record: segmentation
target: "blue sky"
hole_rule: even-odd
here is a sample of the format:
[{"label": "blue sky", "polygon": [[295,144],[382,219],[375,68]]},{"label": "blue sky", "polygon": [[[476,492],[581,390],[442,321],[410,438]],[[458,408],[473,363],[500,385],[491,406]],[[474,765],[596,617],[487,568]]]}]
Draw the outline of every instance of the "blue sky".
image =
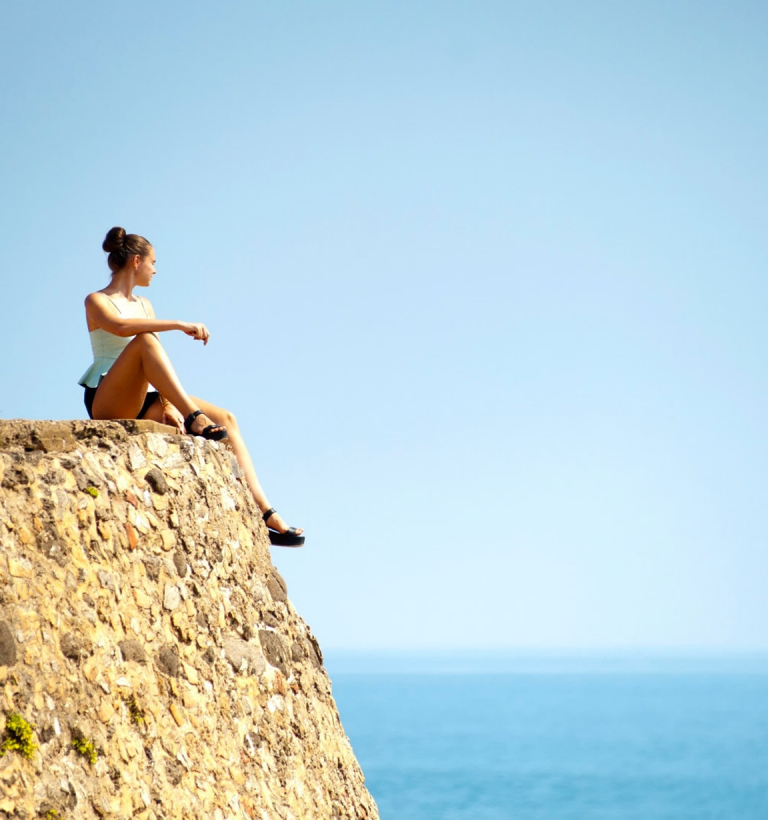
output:
[{"label": "blue sky", "polygon": [[78,418],[84,413],[76,380],[91,360],[81,300],[109,279],[100,241],[115,223],[154,242],[159,272],[148,295],[160,317],[206,322],[213,337],[205,349],[180,334],[166,334],[166,344],[188,389],[236,411],[270,499],[289,521],[307,529],[307,548],[272,553],[296,606],[328,648],[768,648],[765,350],[767,163],[768,8],[758,2],[441,2],[223,3],[14,3],[5,9],[0,41],[3,125],[0,171],[5,347],[1,417]]}]

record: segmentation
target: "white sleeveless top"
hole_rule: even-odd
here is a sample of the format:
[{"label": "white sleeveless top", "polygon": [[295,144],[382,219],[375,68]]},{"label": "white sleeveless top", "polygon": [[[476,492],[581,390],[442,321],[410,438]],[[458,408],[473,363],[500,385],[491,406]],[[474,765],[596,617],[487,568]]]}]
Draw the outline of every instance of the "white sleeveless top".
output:
[{"label": "white sleeveless top", "polygon": [[[94,361],[77,382],[80,386],[96,388],[103,377],[108,371],[128,344],[135,336],[122,337],[108,332],[100,328],[90,331],[90,339],[94,357]],[[141,302],[145,315],[149,318],[145,303],[142,297],[138,297]],[[107,297],[120,313],[120,309],[112,300]]]}]

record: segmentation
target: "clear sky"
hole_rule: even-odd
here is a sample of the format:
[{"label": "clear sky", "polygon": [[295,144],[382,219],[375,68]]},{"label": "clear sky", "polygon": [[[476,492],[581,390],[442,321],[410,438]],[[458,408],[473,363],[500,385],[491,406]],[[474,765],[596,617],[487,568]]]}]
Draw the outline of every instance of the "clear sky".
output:
[{"label": "clear sky", "polygon": [[6,2],[0,24],[0,253],[3,287],[2,417],[75,418],[85,415],[77,379],[91,360],[81,300],[109,281],[101,240],[113,224],[144,235],[156,246],[158,274],[149,293],[159,317],[206,322],[213,337],[206,349],[177,332],[164,338],[187,389],[236,411],[272,504],[308,533],[305,550],[272,550],[294,603],[327,648],[768,648],[768,457],[766,359],[768,164],[768,6],[760,2],[488,2],[290,2]]}]

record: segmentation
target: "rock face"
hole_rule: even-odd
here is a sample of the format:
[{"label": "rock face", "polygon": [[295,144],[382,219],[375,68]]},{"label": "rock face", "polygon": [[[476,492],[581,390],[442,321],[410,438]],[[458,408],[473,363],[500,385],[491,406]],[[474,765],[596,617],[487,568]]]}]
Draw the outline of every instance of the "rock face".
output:
[{"label": "rock face", "polygon": [[290,604],[285,583],[271,564],[266,529],[229,451],[219,444],[177,434],[152,422],[48,422],[0,421],[0,745],[21,717],[33,727],[31,758],[13,750],[0,757],[0,818],[117,818],[227,820],[360,820],[379,816],[341,725],[317,641]]}]

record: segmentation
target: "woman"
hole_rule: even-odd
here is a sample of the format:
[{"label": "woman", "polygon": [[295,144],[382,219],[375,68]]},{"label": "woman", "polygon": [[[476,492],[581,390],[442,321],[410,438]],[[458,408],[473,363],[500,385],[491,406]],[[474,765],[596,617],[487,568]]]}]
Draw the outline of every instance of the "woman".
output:
[{"label": "woman", "polygon": [[204,324],[156,319],[151,303],[146,298],[132,294],[135,287],[149,287],[155,274],[155,250],[145,238],[135,234],[127,234],[122,227],[114,227],[108,233],[101,247],[107,252],[112,278],[108,287],[87,296],[85,303],[87,322],[95,360],[78,382],[85,388],[85,405],[92,419],[142,418],[169,424],[189,433],[213,440],[228,442],[245,474],[247,483],[269,529],[271,542],[281,546],[301,547],[305,541],[300,529],[288,528],[282,518],[271,508],[258,479],[234,415],[228,411],[189,395],[185,392],[156,333],[178,329],[206,345],[210,335]]}]

